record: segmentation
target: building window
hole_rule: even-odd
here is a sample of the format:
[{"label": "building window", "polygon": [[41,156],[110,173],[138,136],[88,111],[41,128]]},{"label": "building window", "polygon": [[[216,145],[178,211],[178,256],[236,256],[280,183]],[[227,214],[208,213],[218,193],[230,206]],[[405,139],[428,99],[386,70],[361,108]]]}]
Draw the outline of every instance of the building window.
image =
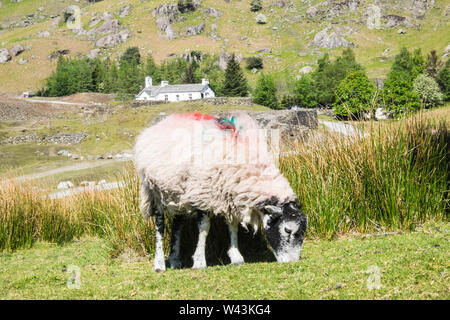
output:
[{"label": "building window", "polygon": [[180,96],[178,95],[176,95],[176,100],[179,101],[180,100]]},{"label": "building window", "polygon": [[192,93],[189,93],[189,100],[192,100]]},{"label": "building window", "polygon": [[165,101],[168,101],[168,95],[165,95]]}]

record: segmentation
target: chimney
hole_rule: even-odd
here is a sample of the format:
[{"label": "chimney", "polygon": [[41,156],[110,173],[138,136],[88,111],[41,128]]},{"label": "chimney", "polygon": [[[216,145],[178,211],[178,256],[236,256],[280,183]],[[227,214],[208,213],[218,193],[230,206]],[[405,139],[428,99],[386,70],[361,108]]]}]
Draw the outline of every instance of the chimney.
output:
[{"label": "chimney", "polygon": [[168,85],[168,81],[161,81],[161,87],[164,87]]},{"label": "chimney", "polygon": [[209,85],[209,80],[205,78],[203,78],[202,81],[202,85]]},{"label": "chimney", "polygon": [[146,77],[145,78],[145,87],[148,88],[152,86],[152,78],[148,76]]}]

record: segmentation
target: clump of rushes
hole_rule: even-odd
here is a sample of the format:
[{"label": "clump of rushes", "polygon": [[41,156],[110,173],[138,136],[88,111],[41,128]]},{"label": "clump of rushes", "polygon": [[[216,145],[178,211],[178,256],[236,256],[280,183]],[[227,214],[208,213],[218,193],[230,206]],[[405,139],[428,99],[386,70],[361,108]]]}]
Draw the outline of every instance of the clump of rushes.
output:
[{"label": "clump of rushes", "polygon": [[298,195],[309,218],[309,231],[309,236],[331,238],[337,235],[352,232],[368,232],[384,230],[409,229],[427,220],[435,220],[448,219],[449,202],[448,198],[450,163],[450,134],[446,123],[433,120],[419,115],[393,123],[379,124],[375,122],[369,123],[361,132],[369,133],[348,137],[327,134],[295,146],[296,152],[280,159],[280,167]]}]

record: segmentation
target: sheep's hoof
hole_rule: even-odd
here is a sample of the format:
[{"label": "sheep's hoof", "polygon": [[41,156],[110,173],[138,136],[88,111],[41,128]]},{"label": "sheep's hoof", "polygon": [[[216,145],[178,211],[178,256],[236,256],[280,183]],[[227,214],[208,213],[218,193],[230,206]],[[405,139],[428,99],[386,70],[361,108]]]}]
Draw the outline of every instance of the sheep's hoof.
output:
[{"label": "sheep's hoof", "polygon": [[231,261],[231,263],[229,264],[234,265],[239,265],[244,264],[244,260],[241,260],[237,261]]},{"label": "sheep's hoof", "polygon": [[228,255],[230,259],[232,265],[239,265],[244,263],[244,260],[242,256],[238,250],[234,249],[230,249],[228,252]]},{"label": "sheep's hoof", "polygon": [[194,265],[193,263],[192,269],[202,269],[206,267],[206,261],[198,260],[194,258]]},{"label": "sheep's hoof", "polygon": [[169,257],[169,260],[170,268],[175,269],[180,269],[182,268],[182,264],[180,260],[178,259],[174,259],[176,258],[170,259]]},{"label": "sheep's hoof", "polygon": [[163,271],[162,272],[166,271],[166,268],[164,259],[155,259],[154,262],[154,270],[157,272]]}]

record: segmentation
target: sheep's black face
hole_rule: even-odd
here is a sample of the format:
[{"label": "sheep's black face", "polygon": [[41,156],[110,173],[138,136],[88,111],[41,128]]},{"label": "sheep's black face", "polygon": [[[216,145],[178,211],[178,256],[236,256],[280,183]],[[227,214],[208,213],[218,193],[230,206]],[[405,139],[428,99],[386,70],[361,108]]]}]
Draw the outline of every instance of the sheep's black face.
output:
[{"label": "sheep's black face", "polygon": [[278,262],[289,262],[299,260],[303,241],[307,225],[307,218],[305,214],[301,212],[300,208],[294,203],[288,203],[282,206],[265,206],[263,210],[264,212],[264,227],[268,241]]}]

